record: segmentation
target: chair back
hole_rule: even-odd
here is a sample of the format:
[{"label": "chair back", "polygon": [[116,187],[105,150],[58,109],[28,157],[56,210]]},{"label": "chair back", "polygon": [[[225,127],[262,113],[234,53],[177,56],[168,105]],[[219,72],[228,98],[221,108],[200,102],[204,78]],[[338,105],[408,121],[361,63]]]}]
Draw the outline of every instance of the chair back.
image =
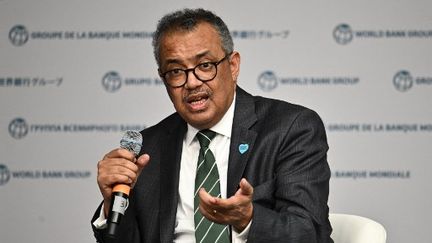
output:
[{"label": "chair back", "polygon": [[368,218],[363,217],[354,215],[344,214],[330,214],[329,218],[333,231],[331,237],[335,243],[386,243],[386,230],[382,225],[375,221]]}]

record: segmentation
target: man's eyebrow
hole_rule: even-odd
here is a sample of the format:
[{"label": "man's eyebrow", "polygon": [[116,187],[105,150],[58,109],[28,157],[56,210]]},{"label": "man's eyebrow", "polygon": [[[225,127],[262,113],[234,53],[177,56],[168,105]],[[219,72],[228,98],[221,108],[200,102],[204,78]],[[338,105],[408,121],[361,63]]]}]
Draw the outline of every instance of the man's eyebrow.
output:
[{"label": "man's eyebrow", "polygon": [[[183,62],[183,60],[177,58],[173,58],[171,59],[167,59],[166,61],[166,65],[173,64],[182,64]],[[198,60],[202,58],[203,57],[204,57],[209,54],[209,52],[211,51],[207,50],[200,53],[199,53],[193,57],[195,60]]]},{"label": "man's eyebrow", "polygon": [[172,64],[175,63],[173,64],[181,63],[181,60],[180,59],[172,58],[173,59],[168,59],[164,62],[166,62],[166,65]]},{"label": "man's eyebrow", "polygon": [[197,60],[202,58],[203,57],[204,57],[208,55],[210,51],[208,50],[205,51],[196,55],[195,58]]}]

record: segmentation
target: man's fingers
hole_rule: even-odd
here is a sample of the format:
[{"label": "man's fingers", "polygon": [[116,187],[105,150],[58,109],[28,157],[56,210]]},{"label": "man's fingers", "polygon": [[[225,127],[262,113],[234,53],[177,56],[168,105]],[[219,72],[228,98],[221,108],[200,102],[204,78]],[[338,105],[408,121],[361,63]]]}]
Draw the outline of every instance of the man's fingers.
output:
[{"label": "man's fingers", "polygon": [[253,193],[253,187],[244,177],[240,182],[239,187],[240,187],[234,196],[229,197],[231,198],[224,199],[212,196],[208,193],[202,188],[200,189],[199,193],[200,201],[208,207],[223,208],[226,210],[228,210],[251,200]]},{"label": "man's fingers", "polygon": [[[138,171],[136,173],[137,179],[144,167],[146,167],[150,160],[150,156],[147,154],[143,154],[138,158],[136,162],[136,166],[138,167]],[[132,185],[131,184],[132,188],[136,185],[135,184],[137,181],[138,180],[134,179]]]},{"label": "man's fingers", "polygon": [[220,198],[211,196],[210,194],[205,191],[205,189],[201,188],[198,193],[200,200],[199,209],[203,216],[209,220],[221,224],[229,224],[234,226],[238,231],[242,231],[247,225],[250,221],[252,216],[253,211],[252,200],[253,188],[244,178],[240,183],[240,187],[236,194],[227,199]]},{"label": "man's fingers", "polygon": [[135,176],[133,175],[118,174],[115,174],[111,175],[111,181],[113,181],[112,185],[121,184],[131,184],[132,182],[135,178]]},{"label": "man's fingers", "polygon": [[98,163],[98,170],[101,174],[101,172],[108,173],[124,173],[125,170],[129,170],[134,173],[137,173],[140,169],[138,165],[126,159],[120,158],[114,158],[112,159],[107,159],[103,160]]},{"label": "man's fingers", "polygon": [[211,205],[215,206],[217,204],[218,198],[212,196],[203,188],[201,188],[198,193],[198,194],[200,198],[200,202],[202,202],[202,203],[210,206]]},{"label": "man's fingers", "polygon": [[144,154],[142,155],[137,159],[136,164],[138,166],[139,170],[141,170],[148,164],[150,160],[150,156],[148,154]]},{"label": "man's fingers", "polygon": [[123,158],[133,162],[135,162],[135,154],[126,149],[120,148],[118,148],[111,151],[103,157],[105,158],[103,159],[118,158]]},{"label": "man's fingers", "polygon": [[[102,191],[105,196],[109,196],[111,191],[111,187],[116,184],[129,184],[133,186],[142,170],[148,163],[150,159],[149,155],[145,154],[136,159],[130,151],[123,149],[115,149],[108,153],[98,164],[98,183]],[[129,159],[133,158],[133,160]]]},{"label": "man's fingers", "polygon": [[201,188],[198,193],[200,200],[199,209],[202,215],[208,219],[215,222],[220,223],[222,223],[218,221],[214,221],[216,220],[215,216],[217,215],[214,213],[221,209],[218,205],[218,202],[219,198],[214,197],[209,194],[204,188]]},{"label": "man's fingers", "polygon": [[240,192],[245,195],[249,196],[253,195],[253,188],[248,181],[244,178],[240,181]]}]

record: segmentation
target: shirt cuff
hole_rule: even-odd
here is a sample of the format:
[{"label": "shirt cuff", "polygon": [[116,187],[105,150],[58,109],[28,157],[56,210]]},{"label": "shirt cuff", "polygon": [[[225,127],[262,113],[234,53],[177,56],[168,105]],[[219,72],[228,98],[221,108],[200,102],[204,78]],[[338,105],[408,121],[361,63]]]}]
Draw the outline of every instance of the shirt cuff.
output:
[{"label": "shirt cuff", "polygon": [[104,205],[102,204],[100,211],[99,216],[93,223],[96,229],[103,229],[107,227],[107,221],[104,212]]},{"label": "shirt cuff", "polygon": [[250,230],[250,227],[252,223],[252,219],[242,232],[237,232],[233,227],[232,234],[232,243],[242,243],[247,242],[248,235]]}]

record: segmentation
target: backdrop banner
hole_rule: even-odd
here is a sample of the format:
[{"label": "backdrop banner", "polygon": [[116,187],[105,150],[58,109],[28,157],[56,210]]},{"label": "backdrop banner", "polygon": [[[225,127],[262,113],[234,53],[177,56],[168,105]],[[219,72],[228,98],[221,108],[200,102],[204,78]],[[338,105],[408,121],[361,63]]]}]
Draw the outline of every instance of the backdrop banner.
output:
[{"label": "backdrop banner", "polygon": [[174,111],[154,61],[151,39],[159,18],[169,12],[186,7],[203,7],[213,11],[224,19],[231,31],[236,49],[241,55],[241,71],[238,84],[250,93],[288,101],[306,106],[318,112],[325,123],[330,147],[328,158],[332,172],[329,206],[332,213],[356,214],[376,220],[385,226],[390,243],[432,242],[429,231],[432,214],[431,174],[432,168],[432,108],[430,100],[432,92],[432,0],[372,1],[280,1],[197,1],[132,1],[0,0],[0,242],[10,243],[33,242],[56,243],[94,242],[89,220],[102,199],[96,181],[98,161],[110,150],[117,147],[125,130],[139,130],[153,125]]}]

